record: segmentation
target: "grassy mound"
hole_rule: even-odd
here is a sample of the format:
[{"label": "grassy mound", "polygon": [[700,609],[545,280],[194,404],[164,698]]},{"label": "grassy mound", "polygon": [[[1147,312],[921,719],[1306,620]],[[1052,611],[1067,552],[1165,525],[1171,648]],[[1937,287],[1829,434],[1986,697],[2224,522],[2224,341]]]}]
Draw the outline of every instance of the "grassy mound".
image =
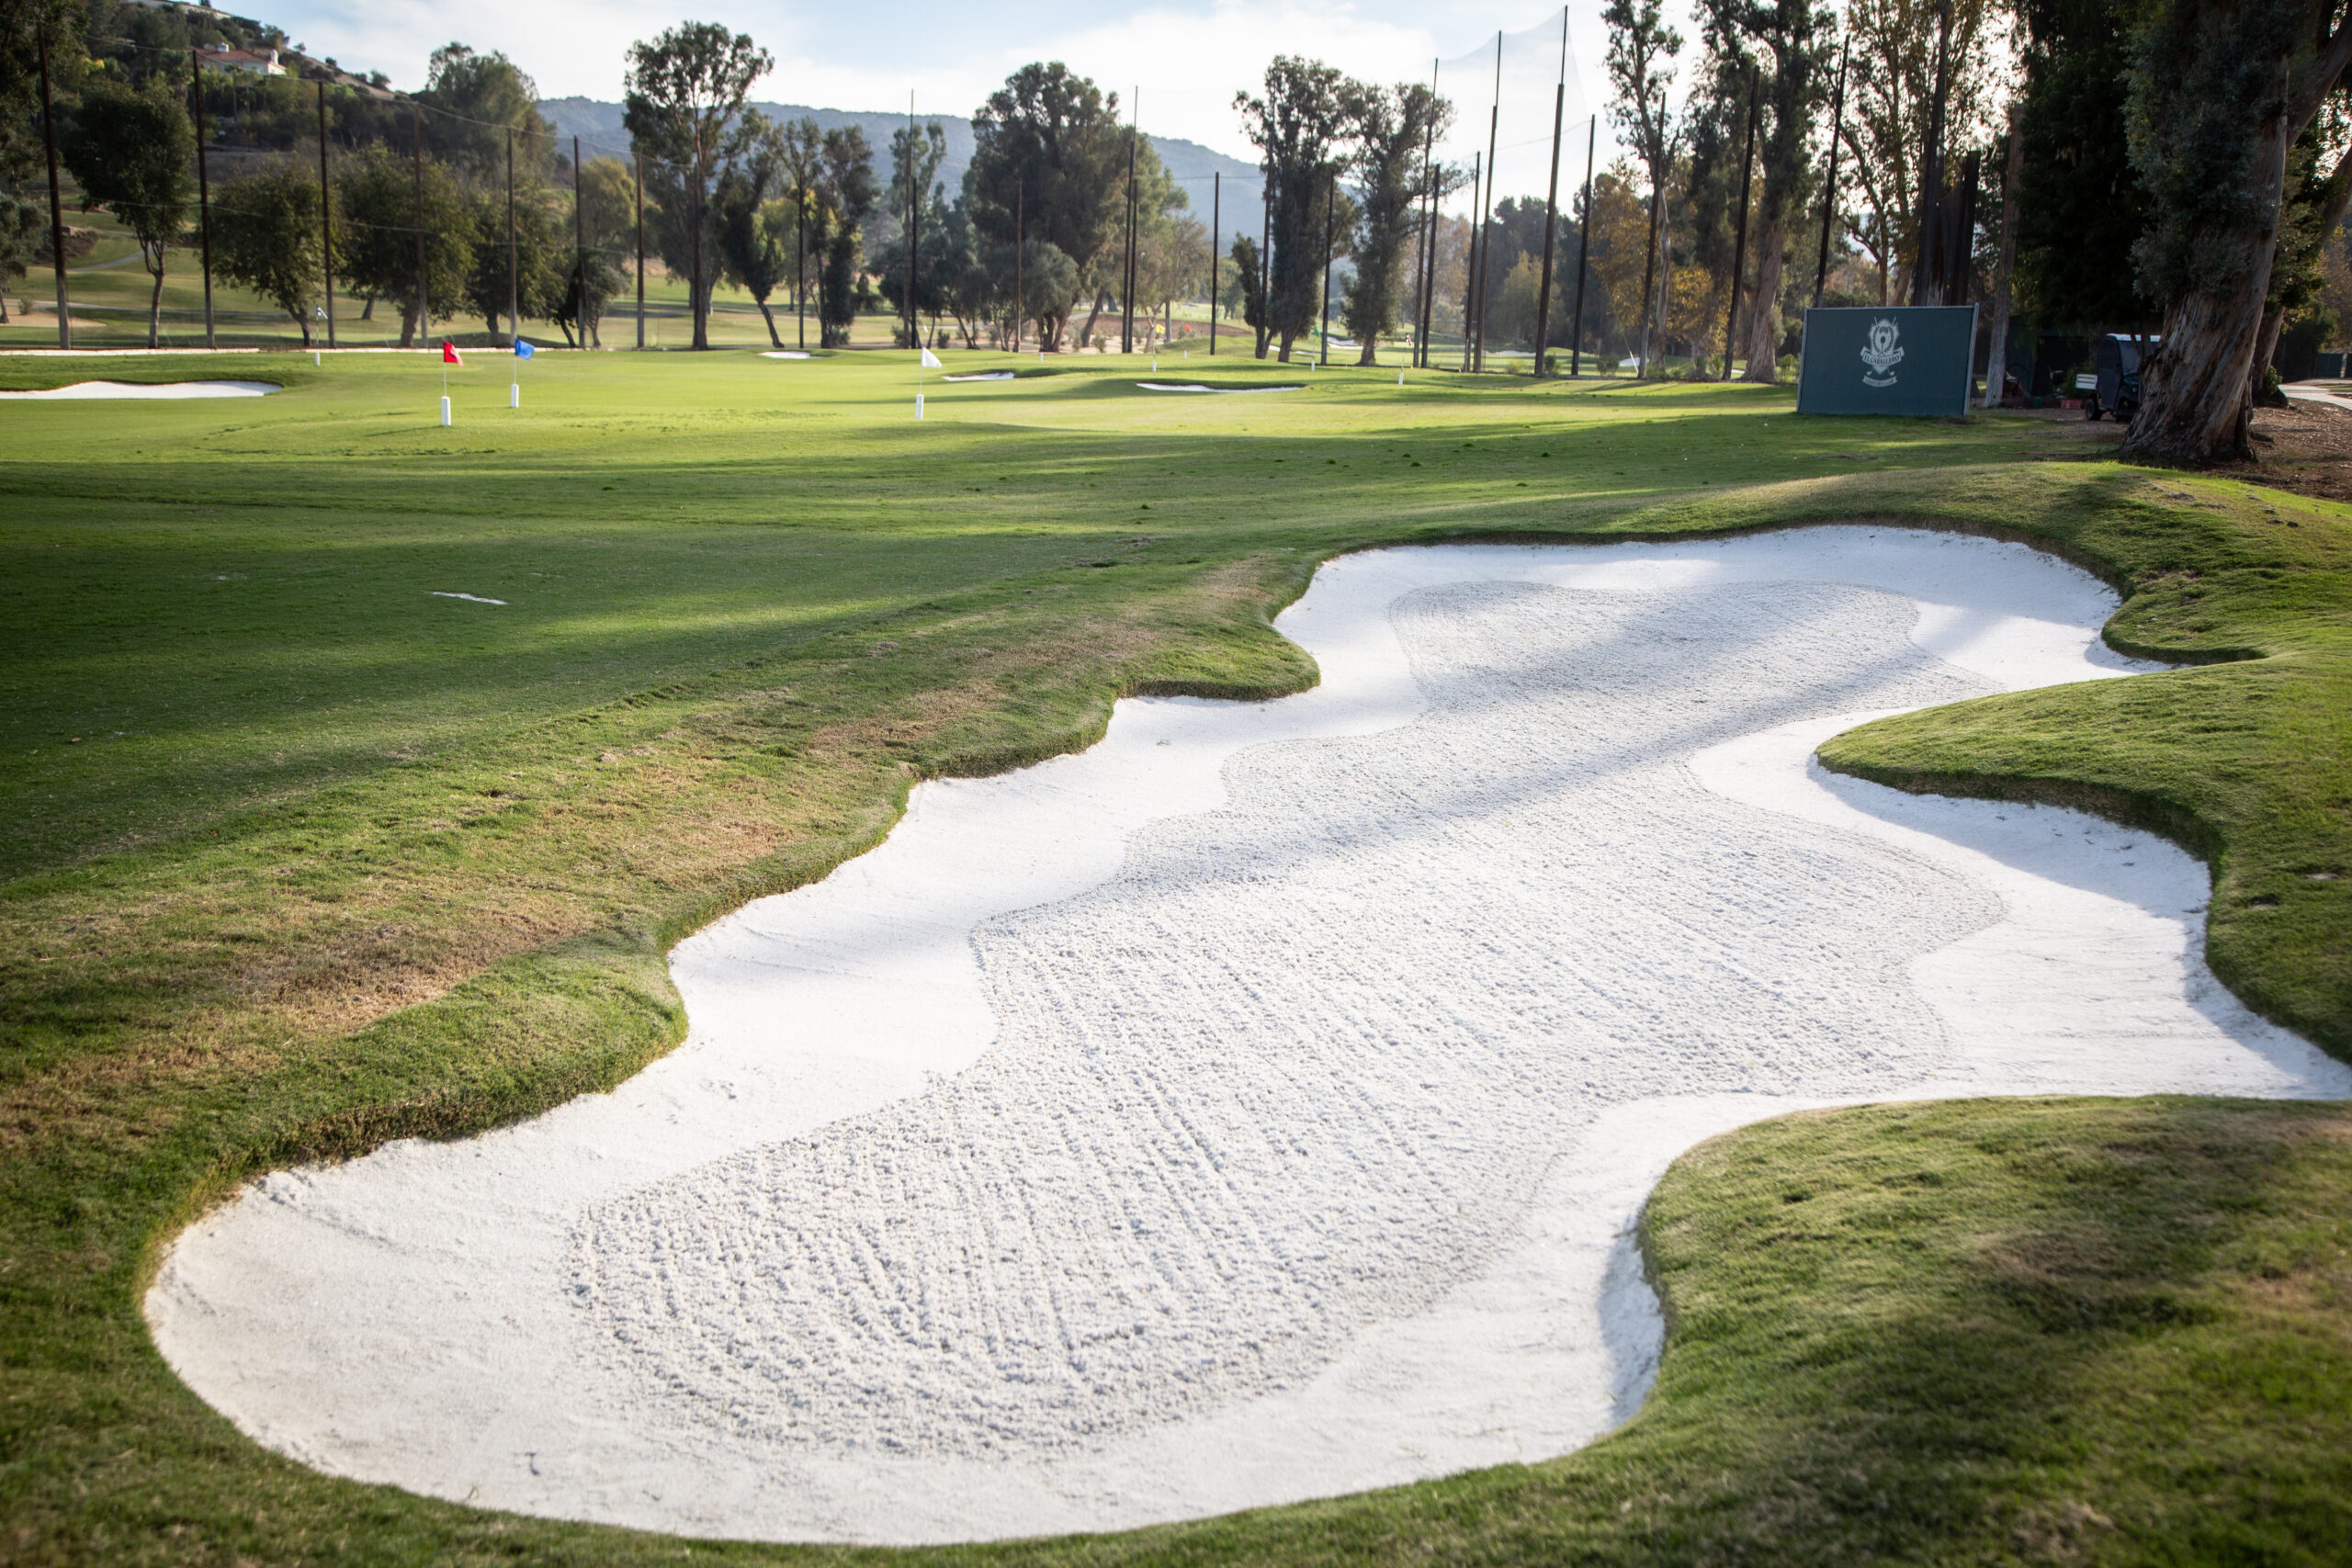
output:
[{"label": "grassy mound", "polygon": [[[269,1166],[493,1124],[622,1077],[681,1034],[661,954],[680,935],[749,897],[804,883],[878,839],[918,776],[1007,768],[1086,743],[1122,692],[1266,695],[1311,683],[1313,668],[1267,624],[1328,554],[1377,544],[1487,537],[1616,537],[1864,517],[2026,536],[2095,569],[2127,593],[2120,641],[2229,663],[1946,708],[1854,732],[1828,749],[1836,765],[1901,783],[2087,801],[2174,832],[2218,864],[2213,962],[2253,1004],[2346,1055],[2347,830],[2346,513],[2220,480],[2120,470],[2043,423],[1795,422],[1785,392],[1709,387],[1592,388],[1331,370],[1280,399],[1145,396],[1115,357],[1011,383],[932,388],[921,424],[904,356],[845,355],[784,375],[753,355],[545,356],[521,368],[526,407],[509,412],[503,357],[451,372],[456,426],[435,424],[438,364],[400,356],[8,362],[0,383],[266,376],[288,391],[239,403],[17,404],[0,464],[0,791],[12,828],[0,854],[0,1343],[9,1390],[0,1412],[0,1551],[30,1562],[674,1556],[677,1543],[490,1516],[317,1476],[249,1444],[168,1375],[138,1318],[157,1247],[200,1205]],[[1864,1451],[1804,1436],[1795,1373],[1702,1390],[1704,1269],[1678,1280],[1673,1194],[1713,1168],[1679,1167],[1654,1219],[1661,1273],[1681,1314],[1660,1398],[1628,1433],[1558,1465],[1055,1550],[1054,1554],[1544,1556],[1566,1549],[1837,1561],[1800,1546],[1799,1483],[1853,1514],[1899,1521],[1940,1465],[1928,1418],[1874,1427],[1885,1463],[1844,1483],[1805,1456]],[[2009,1514],[1919,1513],[1910,1534],[1821,1534],[1838,1551],[1979,1562],[1989,1550],[2108,1551],[2138,1516],[2090,1495],[2096,1445],[2041,1459],[2047,1484],[1982,1480]],[[1842,1338],[1847,1393],[1997,1382],[2011,1342],[1960,1334],[1926,1343],[1871,1331]],[[1821,1269],[1891,1271],[1932,1313],[1974,1289],[1975,1253],[1914,1244],[1909,1221],[1827,1226]],[[2274,1131],[2243,1185],[2281,1235],[2319,1235],[2345,1190],[2321,1135]],[[2173,1408],[2203,1409],[2218,1452],[2277,1446],[2275,1475],[2316,1474],[2344,1448],[2327,1421],[2266,1425],[2159,1357]],[[2333,1127],[2323,1113],[2173,1107],[1918,1111],[1900,1126],[1964,1129],[2130,1114],[2203,1127]],[[2030,1208],[2031,1168],[1951,1156],[1972,1174],[1943,1188],[1952,1225]],[[1848,1134],[1750,1132],[1791,1187],[1829,1191]],[[1762,1327],[1849,1314],[1760,1265],[1744,1279]],[[2202,1484],[2157,1467],[2141,1489],[2179,1518]],[[2114,1424],[2102,1463],[2140,1464],[2141,1427]],[[2280,1505],[2278,1540],[2311,1541],[2324,1519]],[[2211,1284],[2237,1253],[2156,1262]],[[2180,1330],[2245,1337],[2226,1314]]]}]

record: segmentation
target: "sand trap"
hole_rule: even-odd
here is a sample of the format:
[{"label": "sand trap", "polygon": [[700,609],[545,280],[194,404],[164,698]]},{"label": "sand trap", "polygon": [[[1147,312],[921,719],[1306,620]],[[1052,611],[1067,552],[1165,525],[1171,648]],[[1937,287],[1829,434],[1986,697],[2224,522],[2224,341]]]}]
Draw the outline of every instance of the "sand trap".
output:
[{"label": "sand trap", "polygon": [[2163,842],[2070,812],[1910,796],[1818,773],[1810,749],[1862,714],[2135,670],[2093,640],[2113,599],[2086,574],[2018,546],[1899,530],[1816,528],[1714,542],[1582,548],[1457,547],[1376,552],[1329,563],[1279,624],[1322,663],[1317,691],[1271,705],[1128,701],[1095,749],[1001,778],[922,784],[889,840],[817,886],[755,903],[679,945],[672,962],[694,1026],[687,1044],[619,1089],[464,1144],[397,1143],[350,1165],[273,1174],[177,1241],[146,1303],[163,1353],[200,1394],[267,1445],[332,1472],[501,1507],[706,1535],[917,1542],[1136,1525],[1559,1454],[1621,1422],[1646,1392],[1661,1330],[1627,1232],[1665,1164],[1698,1138],[1800,1106],[1914,1096],[2052,1091],[2347,1095],[2352,1072],[2240,1008],[2200,964],[2204,868]]},{"label": "sand trap", "polygon": [[437,596],[492,605],[505,606],[508,602],[499,599],[480,596],[466,592],[447,591],[428,591],[431,596]]},{"label": "sand trap", "polygon": [[991,370],[981,372],[944,375],[939,378],[944,381],[956,382],[1009,380],[1016,378],[1015,373],[1010,370]]},{"label": "sand trap", "polygon": [[1304,389],[1304,384],[1292,384],[1243,388],[1216,388],[1196,384],[1175,384],[1146,381],[1136,383],[1142,389],[1167,392],[1194,393],[1240,394]]},{"label": "sand trap", "polygon": [[147,399],[197,399],[265,396],[283,389],[275,383],[236,380],[212,380],[155,384],[138,384],[99,380],[76,383],[55,389],[18,391],[0,391],[0,398],[40,400]]},{"label": "sand trap", "polygon": [[758,356],[774,359],[786,359],[805,360],[812,358],[813,355],[808,351],[789,350],[762,351]]}]

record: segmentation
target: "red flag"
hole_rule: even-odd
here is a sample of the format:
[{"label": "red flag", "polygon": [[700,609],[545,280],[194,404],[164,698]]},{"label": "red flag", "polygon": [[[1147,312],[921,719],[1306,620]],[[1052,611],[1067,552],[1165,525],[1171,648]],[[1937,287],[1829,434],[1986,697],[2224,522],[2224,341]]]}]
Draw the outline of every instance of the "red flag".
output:
[{"label": "red flag", "polygon": [[442,345],[442,356],[445,364],[462,366],[463,362],[458,351],[452,342],[445,340]]}]

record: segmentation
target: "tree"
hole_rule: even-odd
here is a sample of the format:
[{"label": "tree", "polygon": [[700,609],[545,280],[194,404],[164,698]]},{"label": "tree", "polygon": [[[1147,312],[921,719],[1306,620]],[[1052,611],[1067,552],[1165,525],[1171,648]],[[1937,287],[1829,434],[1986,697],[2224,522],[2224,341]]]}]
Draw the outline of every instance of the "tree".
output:
[{"label": "tree", "polygon": [[991,246],[989,267],[1017,330],[1021,321],[1035,321],[1038,323],[1040,349],[1050,353],[1057,345],[1080,288],[1078,265],[1049,240],[1030,239],[1022,248],[1017,277],[1012,245]]},{"label": "tree", "polygon": [[847,344],[863,282],[863,231],[882,195],[863,129],[854,125],[818,133],[812,122],[803,123],[814,136],[817,152],[807,204],[810,252],[819,264],[817,290],[821,345],[831,347]]},{"label": "tree", "polygon": [[401,347],[413,345],[417,329],[420,194],[425,300],[429,313],[441,319],[456,315],[467,303],[467,282],[473,264],[472,215],[447,166],[436,159],[424,159],[421,171],[413,160],[378,146],[340,162],[334,174],[340,220],[336,231],[338,276],[368,295],[400,301],[402,313]]},{"label": "tree", "polygon": [[[1119,122],[1117,95],[1104,95],[1093,83],[1056,62],[1023,65],[974,115],[975,151],[966,176],[966,196],[975,227],[991,243],[1009,245],[1018,238],[1049,243],[1070,264],[1072,288],[1099,288],[1102,272],[1124,232],[1128,141]],[[1072,300],[1033,313],[1048,333],[1044,347],[1058,350]]]},{"label": "tree", "polygon": [[1610,111],[1613,125],[1624,132],[1647,172],[1650,185],[1636,371],[1644,378],[1651,373],[1653,335],[1661,326],[1667,291],[1660,275],[1668,270],[1665,206],[1679,137],[1669,97],[1674,73],[1668,64],[1683,47],[1682,35],[1664,23],[1658,0],[1611,0],[1602,16],[1609,31],[1607,68],[1614,96]]},{"label": "tree", "polygon": [[2145,224],[2146,198],[2131,164],[2124,96],[2117,87],[2129,63],[2126,0],[2029,0],[2023,8],[2026,39],[2019,124],[2022,159],[2018,195],[2018,291],[2024,309],[2046,325],[2107,330],[2154,321],[2152,310],[2137,292],[2129,256]]},{"label": "tree", "polygon": [[321,194],[314,175],[290,160],[272,159],[258,170],[220,187],[212,204],[211,223],[214,268],[220,276],[250,288],[289,314],[300,328],[304,347],[311,345],[311,317],[318,303],[322,272]]},{"label": "tree", "polygon": [[1355,170],[1364,199],[1353,247],[1354,272],[1345,292],[1344,326],[1361,345],[1360,365],[1375,365],[1378,338],[1395,328],[1399,291],[1407,276],[1406,248],[1420,232],[1417,209],[1430,184],[1423,170],[1427,147],[1453,121],[1453,105],[1420,84],[1401,84],[1391,91],[1365,88],[1358,106]]},{"label": "tree", "polygon": [[517,174],[544,175],[553,153],[553,129],[537,109],[537,85],[501,51],[481,53],[455,40],[433,51],[429,59],[426,86],[415,96],[420,102],[443,112],[427,117],[430,144],[436,155],[475,179],[495,183],[504,179],[510,131],[514,135]]},{"label": "tree", "polygon": [[563,294],[551,312],[551,319],[565,333],[568,341],[582,347],[600,346],[599,323],[610,300],[618,288],[622,278],[604,257],[592,253],[581,260],[565,278]]},{"label": "tree", "polygon": [[65,164],[82,188],[84,211],[98,206],[114,214],[134,238],[152,280],[147,346],[159,346],[160,303],[168,251],[180,243],[193,190],[194,134],[187,113],[168,84],[158,79],[144,89],[100,83],[85,94],[79,113],[60,142]]},{"label": "tree", "polygon": [[1246,235],[1237,235],[1230,253],[1235,273],[1235,286],[1240,297],[1236,307],[1244,322],[1255,331],[1255,358],[1265,358],[1271,335],[1271,319],[1267,309],[1264,261],[1258,243]]},{"label": "tree", "polygon": [[[470,199],[469,257],[463,298],[472,312],[481,317],[494,343],[502,336],[499,322],[507,312],[511,296],[520,318],[549,320],[561,309],[573,268],[573,251],[569,236],[560,230],[544,186],[518,186],[512,206],[513,237],[510,244],[508,199],[503,188],[478,190]],[[520,320],[510,320],[505,336],[509,342],[520,333]]]},{"label": "tree", "polygon": [[1266,309],[1283,362],[1289,362],[1295,339],[1313,329],[1325,267],[1335,252],[1334,235],[1349,232],[1334,218],[1342,199],[1337,189],[1368,91],[1330,66],[1292,56],[1277,56],[1265,72],[1263,98],[1238,93],[1234,105],[1244,116],[1247,133],[1261,153],[1261,164],[1272,204],[1272,270]]},{"label": "tree", "polygon": [[730,35],[720,25],[688,22],[630,47],[623,119],[637,150],[663,165],[670,183],[684,182],[673,201],[665,199],[664,261],[688,276],[694,349],[707,349],[709,292],[716,268],[716,246],[707,243],[709,173],[714,164],[738,154],[749,88],[773,67],[773,58],[746,34]]},{"label": "tree", "polygon": [[[1878,264],[1882,301],[1907,296],[1911,265],[1918,254],[1923,158],[1933,127],[1939,33],[1949,24],[1944,76],[1944,147],[1980,144],[1994,133],[1998,85],[1994,67],[1989,0],[1854,0],[1847,15],[1851,51],[1844,123],[1846,163],[1840,175],[1860,192],[1867,211],[1849,218],[1847,231]],[[2113,81],[2119,60],[2104,83],[2086,83],[2113,115],[2120,99]],[[2026,0],[2027,15],[2056,6],[2080,6],[2083,0]],[[2119,115],[2111,156],[2120,163],[2122,153]]]},{"label": "tree", "polygon": [[2250,457],[2251,383],[2280,242],[2290,152],[2352,63],[2352,17],[2340,17],[2333,0],[2251,6],[2217,0],[2145,0],[2132,38],[2129,93],[2130,153],[2149,203],[2149,225],[2133,250],[2140,290],[2164,310],[2163,342],[2143,364],[2143,402],[2123,445],[2124,456],[2143,462],[2194,466]]},{"label": "tree", "polygon": [[[1724,57],[1741,56],[1752,43],[1764,57],[1756,157],[1761,177],[1747,231],[1749,250],[1756,259],[1757,281],[1747,320],[1747,381],[1777,382],[1779,348],[1783,333],[1781,288],[1792,220],[1804,203],[1814,166],[1810,130],[1823,97],[1823,38],[1837,25],[1830,12],[1814,12],[1806,0],[1702,0],[1711,44]],[[1732,280],[1736,297],[1742,280]]]},{"label": "tree", "polygon": [[741,153],[721,169],[711,204],[713,235],[722,272],[749,291],[763,317],[774,347],[783,346],[768,302],[775,288],[790,279],[792,265],[788,240],[771,219],[770,209],[785,178],[785,132],[753,109],[745,111]]},{"label": "tree", "polygon": [[[876,224],[875,243],[881,253],[881,291],[902,316],[901,346],[914,346],[920,335],[918,317],[928,313],[935,321],[944,305],[924,254],[929,247],[928,230],[943,220],[946,203],[937,175],[947,152],[944,128],[935,120],[920,127],[902,127],[893,131],[889,154],[890,176],[887,195]],[[913,279],[909,279],[909,231],[911,224],[917,247]]]}]

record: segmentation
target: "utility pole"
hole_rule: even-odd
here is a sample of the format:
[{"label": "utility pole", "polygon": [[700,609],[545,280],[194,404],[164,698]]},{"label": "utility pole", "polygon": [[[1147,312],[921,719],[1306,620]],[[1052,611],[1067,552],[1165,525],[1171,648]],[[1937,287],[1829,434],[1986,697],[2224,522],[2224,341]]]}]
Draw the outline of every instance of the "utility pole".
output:
[{"label": "utility pole", "polygon": [[916,298],[919,195],[917,191],[919,161],[916,141],[915,117],[915,94],[910,90],[904,176],[908,189],[907,265],[905,279],[905,296],[908,343],[919,348],[923,346],[920,338]]},{"label": "utility pole", "polygon": [[423,151],[421,111],[412,104],[412,125],[413,147],[414,222],[417,260],[417,284],[416,314],[418,340],[422,344],[429,336],[429,287],[427,271],[422,160]]},{"label": "utility pole", "polygon": [[43,122],[52,233],[51,241],[60,350],[71,348],[70,321],[66,280],[66,264],[54,121],[55,114],[49,71],[46,23],[35,26],[43,106]]},{"label": "utility pole", "polygon": [[[1564,127],[1565,70],[1567,44],[1567,11],[1563,6],[1560,77],[1555,91],[1555,111],[1540,280],[1535,343],[1534,378],[1540,379],[1544,377],[1548,342],[1549,311],[1556,229],[1556,203],[1558,167]],[[1590,219],[1589,200],[1584,227],[1589,230]],[[1575,373],[1575,361],[1572,356],[1572,377]]]},{"label": "utility pole", "polygon": [[574,147],[576,279],[574,302],[575,311],[574,325],[580,349],[585,351],[588,346],[588,303],[586,297],[584,230],[584,186],[582,182],[580,139],[576,134],[573,138]]},{"label": "utility pole", "polygon": [[[645,298],[645,241],[643,191],[644,174],[642,151],[635,152],[636,174],[634,195],[636,241],[636,348],[640,351],[645,348],[646,304]],[[802,330],[802,343],[805,347],[805,324]]]},{"label": "utility pole", "polygon": [[1261,322],[1256,329],[1256,357],[1263,359],[1272,336],[1272,307],[1271,298],[1271,214],[1273,193],[1273,172],[1269,165],[1261,192],[1261,244],[1259,257],[1261,276]]},{"label": "utility pole", "polygon": [[705,193],[704,128],[697,120],[694,139],[694,198],[692,208],[691,265],[694,272],[690,281],[689,301],[692,322],[692,348],[698,351],[707,349],[707,315],[704,307],[703,290],[705,276],[702,262]]},{"label": "utility pole", "polygon": [[1209,336],[1208,354],[1214,356],[1216,347],[1216,338],[1221,211],[1221,172],[1214,172],[1213,176],[1213,214],[1209,240],[1207,284],[1209,310]]},{"label": "utility pole", "polygon": [[1025,243],[1024,231],[1025,185],[1016,183],[1015,283],[1012,321],[1012,352],[1020,352],[1025,304],[1023,278]]},{"label": "utility pole", "polygon": [[1592,190],[1594,157],[1597,140],[1597,115],[1591,118],[1589,130],[1588,168],[1584,189],[1584,217],[1580,231],[1580,243],[1575,320],[1572,323],[1572,379],[1580,376],[1581,329],[1589,247],[1589,232],[1592,223]]},{"label": "utility pole", "polygon": [[1495,92],[1490,115],[1490,141],[1485,165],[1488,175],[1485,191],[1485,205],[1480,208],[1480,228],[1481,255],[1477,276],[1478,309],[1475,346],[1475,368],[1484,371],[1484,341],[1489,281],[1486,275],[1491,271],[1491,235],[1488,230],[1495,182],[1499,107],[1499,83],[1502,66],[1504,34],[1498,32]]},{"label": "utility pole", "polygon": [[205,304],[206,343],[208,350],[217,348],[209,226],[209,178],[205,144],[205,126],[200,52],[193,45],[190,49],[198,171],[199,179],[199,224]]},{"label": "utility pole", "polygon": [[1725,350],[1723,380],[1731,381],[1736,347],[1737,312],[1744,273],[1744,256],[1752,176],[1752,156],[1757,123],[1760,78],[1751,63],[1751,88],[1743,159],[1742,184],[1725,333]]},{"label": "utility pole", "polygon": [[1831,232],[1835,220],[1835,215],[1839,143],[1842,133],[1842,103],[1850,45],[1849,41],[1841,51],[1840,65],[1833,100],[1833,129],[1825,195],[1815,286],[1813,296],[1813,306],[1819,308],[1825,287]]},{"label": "utility pole", "polygon": [[332,192],[329,181],[326,98],[326,83],[322,80],[317,84],[322,210],[322,258],[328,349],[334,349],[336,343],[332,226]]}]

